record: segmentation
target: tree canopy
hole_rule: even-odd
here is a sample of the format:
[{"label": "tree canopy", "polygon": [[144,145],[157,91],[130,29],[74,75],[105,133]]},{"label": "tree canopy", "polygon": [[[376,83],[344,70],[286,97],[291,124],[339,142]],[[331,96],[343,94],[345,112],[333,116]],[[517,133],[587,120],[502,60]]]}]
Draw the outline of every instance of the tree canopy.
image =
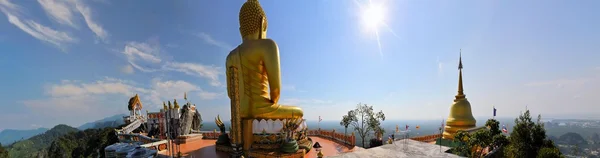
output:
[{"label": "tree canopy", "polygon": [[529,110],[527,110],[516,119],[515,120],[515,124],[509,138],[510,142],[505,151],[505,155],[509,157],[561,157],[562,155],[558,150],[553,141],[548,139],[547,139],[544,127],[544,125],[541,121],[541,115],[538,115],[537,121],[535,123],[532,119]]},{"label": "tree canopy", "polygon": [[3,147],[1,143],[0,144],[0,158],[7,158],[9,157],[8,150],[7,150]]},{"label": "tree canopy", "polygon": [[101,157],[104,153],[104,148],[107,146],[118,142],[118,138],[114,133],[114,128],[110,127],[102,129],[89,129],[82,131],[71,133],[63,136],[53,142],[47,150],[47,155],[50,157],[61,157],[65,158],[76,157]]},{"label": "tree canopy", "polygon": [[349,111],[347,115],[343,116],[342,122],[339,124],[343,125],[348,122],[352,126],[358,135],[361,139],[362,146],[365,147],[365,140],[368,135],[372,132],[377,130],[381,131],[381,121],[385,121],[385,116],[382,111],[376,112],[373,111],[373,106],[369,106],[366,104],[359,103],[355,109]]},{"label": "tree canopy", "polygon": [[499,122],[494,119],[489,119],[485,125],[488,128],[479,130],[472,134],[470,134],[464,131],[460,131],[455,134],[455,142],[460,145],[453,149],[453,153],[463,156],[472,157],[481,157],[485,155],[484,150],[486,149],[490,151],[508,144],[508,139],[502,133],[499,127]]}]

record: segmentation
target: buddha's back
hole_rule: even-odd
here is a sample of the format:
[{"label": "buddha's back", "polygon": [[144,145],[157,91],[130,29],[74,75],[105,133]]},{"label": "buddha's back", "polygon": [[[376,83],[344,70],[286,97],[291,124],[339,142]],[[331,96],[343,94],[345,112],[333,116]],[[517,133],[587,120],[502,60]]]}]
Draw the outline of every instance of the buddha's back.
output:
[{"label": "buddha's back", "polygon": [[[274,87],[280,87],[280,77],[279,73],[269,73],[268,69],[275,72],[279,72],[279,58],[276,43],[269,39],[258,39],[254,40],[249,40],[245,41],[235,49],[231,51],[227,58],[226,67],[235,67],[238,71],[236,72],[238,77],[238,87],[241,107],[240,111],[243,118],[250,117],[251,113],[255,114],[268,113],[277,109],[275,107],[278,101],[271,98],[275,98],[278,99],[279,93],[279,88]],[[273,87],[275,92],[270,92],[268,88]],[[228,91],[235,87],[230,87],[228,83]],[[227,75],[229,79],[231,76]]]}]

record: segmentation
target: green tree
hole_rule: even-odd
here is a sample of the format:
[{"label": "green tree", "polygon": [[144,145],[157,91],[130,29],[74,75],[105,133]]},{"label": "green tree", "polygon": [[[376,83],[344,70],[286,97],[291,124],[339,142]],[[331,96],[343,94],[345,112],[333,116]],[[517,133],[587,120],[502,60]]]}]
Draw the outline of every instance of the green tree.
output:
[{"label": "green tree", "polygon": [[452,150],[454,154],[467,157],[471,157],[471,152],[472,146],[470,140],[471,135],[468,133],[464,131],[459,131],[454,135],[454,139],[453,141],[458,145],[454,148]]},{"label": "green tree", "polygon": [[363,104],[359,103],[355,109],[348,112],[348,115],[342,116],[348,118],[350,122],[350,125],[354,127],[354,130],[358,135],[361,139],[362,146],[365,147],[365,140],[368,135],[373,131],[377,129],[381,126],[381,121],[385,121],[385,114],[381,111],[375,113],[373,110],[373,106],[368,106],[367,104]]},{"label": "green tree", "polygon": [[553,148],[543,147],[545,148],[541,148],[537,155],[537,158],[558,158],[563,157],[560,152],[558,148]]},{"label": "green tree", "polygon": [[456,132],[454,141],[459,145],[453,149],[454,153],[458,155],[466,156],[471,157],[483,157],[485,149],[492,150],[505,145],[509,142],[507,138],[502,133],[499,127],[499,122],[494,119],[489,119],[485,125],[488,128],[486,129],[479,130],[472,134],[462,131]]},{"label": "green tree", "polygon": [[118,138],[114,133],[114,128],[109,127],[102,129],[89,129],[65,135],[54,141],[47,150],[48,157],[59,157],[63,158],[76,157],[100,157],[103,155],[105,147],[114,143],[118,142]]},{"label": "green tree", "polygon": [[571,148],[572,155],[577,156],[581,155],[581,152],[578,145],[576,144],[574,145],[572,145],[572,150]]},{"label": "green tree", "polygon": [[540,149],[545,148],[551,148],[545,150],[543,154],[545,154],[549,151],[553,151],[552,147],[553,148],[557,148],[552,141],[546,138],[546,135],[543,123],[541,121],[541,115],[538,115],[538,118],[536,122],[532,121],[531,115],[529,110],[525,110],[527,111],[515,119],[515,124],[509,138],[510,142],[505,151],[506,156],[511,157],[537,157]]},{"label": "green tree", "polygon": [[350,117],[348,117],[352,115],[351,112],[353,111],[348,111],[348,114],[343,116],[341,121],[340,124],[340,125],[344,127],[345,129],[344,135],[347,135],[347,129],[351,122],[352,121]]},{"label": "green tree", "polygon": [[9,157],[8,150],[7,150],[3,147],[1,143],[0,144],[0,158],[7,158]]}]

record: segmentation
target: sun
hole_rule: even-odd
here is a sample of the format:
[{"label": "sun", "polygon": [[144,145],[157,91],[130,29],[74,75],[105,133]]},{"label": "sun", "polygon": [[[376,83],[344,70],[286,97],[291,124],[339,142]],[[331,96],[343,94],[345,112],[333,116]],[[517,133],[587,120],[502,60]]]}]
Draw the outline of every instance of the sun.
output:
[{"label": "sun", "polygon": [[384,11],[382,6],[380,5],[370,4],[364,8],[362,17],[364,22],[366,26],[372,29],[375,29],[384,22]]}]

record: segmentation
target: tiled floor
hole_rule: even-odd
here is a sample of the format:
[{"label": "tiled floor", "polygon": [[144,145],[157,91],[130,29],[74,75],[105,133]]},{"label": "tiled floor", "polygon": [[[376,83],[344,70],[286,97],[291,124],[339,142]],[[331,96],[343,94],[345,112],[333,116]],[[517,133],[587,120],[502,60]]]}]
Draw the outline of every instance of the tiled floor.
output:
[{"label": "tiled floor", "polygon": [[[184,145],[180,145],[180,150],[186,158],[201,158],[205,157],[210,158],[226,158],[230,156],[226,153],[216,152],[215,148],[215,144],[216,140],[201,140],[197,141],[191,142]],[[347,147],[342,145],[341,145],[330,140],[318,137],[310,137],[313,141],[313,143],[318,142],[322,147],[321,149],[323,154],[326,156],[331,156],[350,151],[354,150]],[[305,156],[308,158],[316,158],[317,151],[313,149]],[[159,151],[160,157],[168,157],[169,153],[168,151]]]}]

